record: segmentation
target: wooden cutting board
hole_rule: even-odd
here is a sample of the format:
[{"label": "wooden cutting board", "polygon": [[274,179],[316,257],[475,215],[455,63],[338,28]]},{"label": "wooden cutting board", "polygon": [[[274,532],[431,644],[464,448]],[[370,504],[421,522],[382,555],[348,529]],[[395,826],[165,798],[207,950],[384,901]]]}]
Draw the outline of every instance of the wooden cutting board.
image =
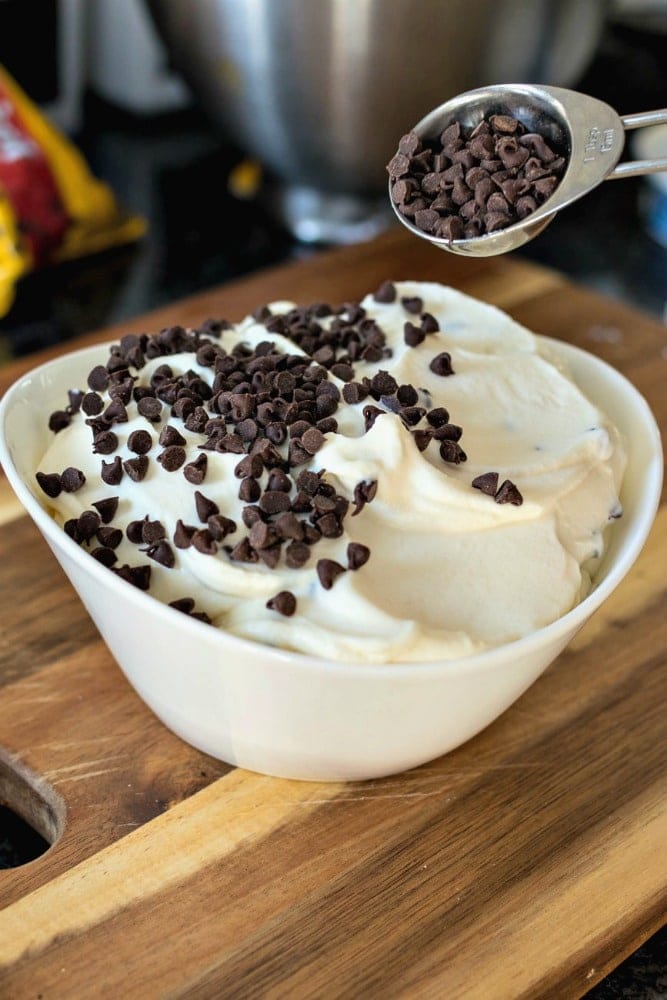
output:
[{"label": "wooden cutting board", "polygon": [[[229,767],[186,746],[155,720],[125,681],[49,551],[0,478],[0,795],[65,831],[45,856],[19,869],[0,871],[0,997],[331,997],[579,997],[658,928],[665,919],[667,891],[667,672],[667,511],[663,505],[647,547],[629,577],[554,665],[502,718],[462,748],[428,765],[397,777],[352,784],[315,784],[273,779]],[[66,346],[222,315],[234,320],[271,298],[351,300],[388,278],[440,280],[500,306],[533,329],[580,345],[617,366],[645,393],[663,428],[667,425],[667,329],[646,316],[574,286],[557,274],[511,259],[463,260],[440,253],[402,232],[391,232],[375,243],[328,253],[231,284]],[[0,389],[57,350],[0,368]],[[20,805],[18,774],[33,788]]]}]

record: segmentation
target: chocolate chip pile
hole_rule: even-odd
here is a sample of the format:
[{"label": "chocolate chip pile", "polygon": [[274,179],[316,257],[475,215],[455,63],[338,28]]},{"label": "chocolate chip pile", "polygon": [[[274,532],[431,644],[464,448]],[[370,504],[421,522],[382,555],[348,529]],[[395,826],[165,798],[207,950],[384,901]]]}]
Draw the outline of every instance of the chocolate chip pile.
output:
[{"label": "chocolate chip pile", "polygon": [[566,165],[565,157],[555,151],[541,134],[529,132],[517,118],[506,114],[495,114],[482,119],[473,129],[467,129],[458,122],[451,123],[442,133],[438,141],[423,142],[413,131],[402,137],[396,153],[386,168],[392,181],[391,196],[400,213],[425,233],[448,240],[470,239],[503,229],[529,216],[552,194],[560,181]]},{"label": "chocolate chip pile", "polygon": [[[50,415],[49,426],[56,433],[81,418],[90,429],[92,453],[100,456],[100,478],[106,486],[117,487],[126,475],[132,483],[142,483],[153,460],[167,476],[180,474],[193,486],[192,506],[179,517],[170,536],[162,522],[147,515],[121,529],[113,524],[119,506],[118,496],[104,496],[63,526],[66,533],[105,566],[141,590],[150,589],[151,562],[119,566],[116,551],[124,536],[143,556],[169,570],[177,564],[177,551],[192,548],[203,555],[275,569],[282,560],[289,569],[303,568],[320,539],[342,537],[345,517],[358,515],[376,496],[378,483],[373,479],[358,481],[350,498],[339,493],[323,468],[316,472],[306,468],[338,427],[336,416],[340,406],[361,404],[366,433],[387,412],[398,416],[421,452],[436,442],[442,462],[458,465],[467,459],[460,443],[463,428],[450,422],[446,408],[429,406],[429,393],[408,384],[401,385],[382,367],[371,376],[354,377],[357,362],[380,363],[392,354],[382,328],[358,303],[347,303],[335,310],[323,302],[278,313],[264,306],[253,315],[270,335],[281,335],[299,346],[305,355],[280,352],[271,338],[251,346],[240,341],[227,351],[223,345],[227,322],[210,320],[193,331],[175,325],[155,335],[127,335],[111,348],[107,364],[95,366],[87,376],[87,389],[69,391],[69,406]],[[225,512],[205,488],[211,452],[239,456],[233,470],[238,482],[242,526]],[[404,341],[411,349],[423,346],[440,327],[418,297],[404,297],[399,302],[405,314]],[[342,573],[360,570],[371,556],[368,546],[352,541],[346,548],[346,565],[329,558],[318,559],[315,567],[320,586],[329,591]],[[81,489],[86,479],[81,471],[71,466],[60,472],[37,472],[37,482],[49,498]],[[471,483],[500,503],[522,503],[520,492],[508,480],[498,488],[498,473],[488,473]],[[211,370],[211,384],[193,370],[175,373],[167,358],[190,352],[200,367]],[[291,591],[280,591],[267,602],[268,609],[286,617],[295,614],[297,602]],[[133,457],[121,459],[117,429],[137,413],[146,425],[128,435],[127,449]],[[454,376],[450,353],[441,351],[432,355],[429,368],[437,376]],[[170,603],[177,610],[207,622],[207,614],[195,610],[195,599],[187,595]],[[186,438],[177,425],[200,437],[198,457],[187,462]],[[396,302],[397,288],[387,281],[375,293],[376,302]],[[149,360],[163,358],[146,380],[137,375]],[[330,373],[343,383],[342,390],[329,377]]]}]

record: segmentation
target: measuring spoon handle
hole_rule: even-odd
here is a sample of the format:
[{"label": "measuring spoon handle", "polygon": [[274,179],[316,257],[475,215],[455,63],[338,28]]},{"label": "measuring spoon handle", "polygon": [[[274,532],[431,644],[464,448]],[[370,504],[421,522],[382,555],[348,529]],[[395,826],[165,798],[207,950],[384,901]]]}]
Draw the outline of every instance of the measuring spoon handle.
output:
[{"label": "measuring spoon handle", "polygon": [[[660,157],[637,161],[631,161],[620,163],[605,179],[619,179],[656,173],[667,171],[667,158]],[[656,110],[621,116],[621,121],[625,130],[658,125],[667,123],[667,109]]]}]

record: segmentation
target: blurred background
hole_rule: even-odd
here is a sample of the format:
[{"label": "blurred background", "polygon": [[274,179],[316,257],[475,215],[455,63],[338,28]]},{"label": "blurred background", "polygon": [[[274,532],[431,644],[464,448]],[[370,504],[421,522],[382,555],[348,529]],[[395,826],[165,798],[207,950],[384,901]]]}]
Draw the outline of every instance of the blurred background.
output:
[{"label": "blurred background", "polygon": [[[606,101],[623,114],[667,105],[667,0],[269,0],[0,0],[0,62],[45,114],[75,142],[96,176],[109,183],[120,205],[148,221],[147,235],[136,243],[33,271],[18,279],[13,307],[0,318],[0,359],[25,354],[271,264],[314,253],[319,247],[365,239],[392,225],[383,171],[400,135],[435,105],[463,90],[490,82],[520,81],[553,83],[582,90]],[[523,254],[559,269],[578,280],[664,318],[667,292],[667,177],[609,182],[564,212]],[[635,134],[628,140],[628,155],[634,151]]]},{"label": "blurred background", "polygon": [[[94,175],[109,185],[120,206],[148,223],[144,237],[100,252],[86,252],[67,262],[27,268],[13,283],[14,299],[0,315],[0,361],[27,354],[261,268],[316,253],[319,248],[367,239],[396,224],[387,199],[384,167],[401,136],[430,109],[463,90],[493,82],[539,82],[571,87],[601,98],[622,114],[667,106],[667,0],[68,0],[0,0],[0,65],[85,157]],[[567,210],[520,255],[559,269],[576,280],[667,320],[667,176],[606,183]],[[662,931],[589,995],[596,1000],[667,998],[667,934]],[[666,128],[644,135],[645,151],[629,136],[628,156],[667,154]],[[14,152],[5,127],[10,115],[0,89],[0,158],[11,165]],[[6,217],[0,213],[0,250],[7,235]],[[16,264],[9,248],[0,267]],[[600,329],[600,338],[612,338],[615,331]]]}]

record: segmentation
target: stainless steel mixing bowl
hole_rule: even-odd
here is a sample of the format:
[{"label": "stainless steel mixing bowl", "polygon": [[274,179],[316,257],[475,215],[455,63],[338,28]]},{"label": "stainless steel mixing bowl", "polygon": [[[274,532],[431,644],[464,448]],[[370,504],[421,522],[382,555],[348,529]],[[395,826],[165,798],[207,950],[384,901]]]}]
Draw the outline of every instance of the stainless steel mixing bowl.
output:
[{"label": "stainless steel mixing bowl", "polygon": [[575,82],[595,48],[604,17],[604,0],[147,0],[174,63],[181,69],[204,108],[246,152],[256,157],[292,187],[348,197],[382,195],[386,185],[385,166],[400,136],[432,107],[465,90],[496,82],[537,82],[567,85]]}]

